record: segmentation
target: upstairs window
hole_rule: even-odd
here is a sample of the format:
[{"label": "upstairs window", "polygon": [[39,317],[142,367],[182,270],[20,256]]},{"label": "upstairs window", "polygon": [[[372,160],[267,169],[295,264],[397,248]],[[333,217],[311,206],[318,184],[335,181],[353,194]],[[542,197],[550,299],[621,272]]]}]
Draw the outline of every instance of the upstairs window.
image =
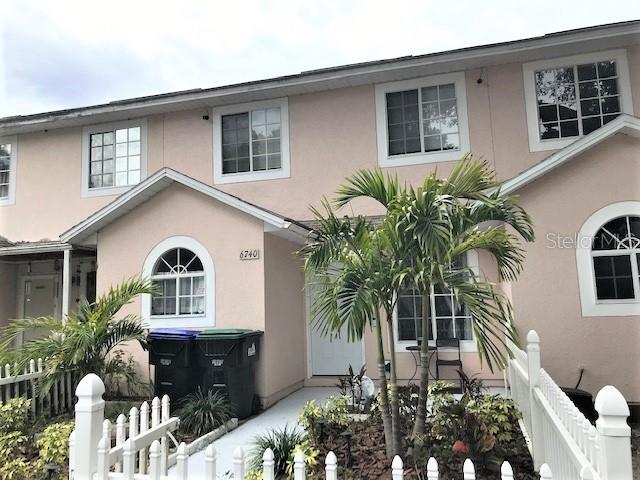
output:
[{"label": "upstairs window", "polygon": [[287,99],[276,100],[214,109],[214,183],[228,183],[246,181],[285,178],[289,176],[288,133],[288,122]]},{"label": "upstairs window", "polygon": [[138,183],[144,178],[146,167],[146,121],[138,120],[86,127],[83,132],[83,196],[108,195],[120,194]]},{"label": "upstairs window", "polygon": [[16,167],[17,136],[11,137],[0,137],[0,205],[9,205],[14,203],[15,199]]},{"label": "upstairs window", "polygon": [[464,73],[430,77],[416,81],[395,82],[376,86],[376,104],[378,132],[379,166],[397,166],[459,159],[469,150],[466,111],[466,98]]},{"label": "upstairs window", "polygon": [[[527,107],[529,120],[530,142],[533,151],[562,147],[579,137],[590,133],[613,120],[621,113],[627,112],[630,107],[628,91],[628,79],[626,61],[626,56],[618,52],[606,52],[595,55],[584,55],[547,62],[538,62],[524,65],[525,85],[527,91]],[[536,129],[534,134],[533,125],[534,121]]]}]

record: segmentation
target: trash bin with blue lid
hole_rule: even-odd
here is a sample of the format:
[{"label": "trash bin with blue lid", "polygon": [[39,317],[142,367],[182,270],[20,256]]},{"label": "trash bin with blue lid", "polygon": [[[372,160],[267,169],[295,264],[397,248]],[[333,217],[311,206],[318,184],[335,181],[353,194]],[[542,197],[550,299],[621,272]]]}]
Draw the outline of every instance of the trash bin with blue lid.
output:
[{"label": "trash bin with blue lid", "polygon": [[151,330],[147,338],[149,349],[149,363],[155,366],[154,385],[154,395],[159,396],[168,395],[172,402],[177,402],[198,389],[202,379],[202,369],[195,367],[192,360],[193,342],[199,332],[192,330],[164,328]]},{"label": "trash bin with blue lid", "polygon": [[254,330],[213,328],[205,330],[195,338],[194,363],[203,370],[202,387],[203,391],[211,390],[224,392],[234,406],[237,418],[243,419],[254,413],[256,403],[255,398],[255,369],[259,357],[260,339],[263,332]]}]

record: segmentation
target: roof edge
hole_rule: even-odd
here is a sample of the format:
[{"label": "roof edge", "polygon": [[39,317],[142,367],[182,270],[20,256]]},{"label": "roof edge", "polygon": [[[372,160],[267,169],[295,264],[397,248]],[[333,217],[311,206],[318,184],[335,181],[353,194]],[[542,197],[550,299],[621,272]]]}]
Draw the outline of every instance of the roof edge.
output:
[{"label": "roof edge", "polygon": [[640,118],[627,114],[622,114],[614,120],[556,152],[535,165],[525,170],[519,174],[504,182],[500,188],[503,193],[508,194],[512,193],[529,184],[553,170],[599,144],[616,133],[638,133],[640,137]]}]

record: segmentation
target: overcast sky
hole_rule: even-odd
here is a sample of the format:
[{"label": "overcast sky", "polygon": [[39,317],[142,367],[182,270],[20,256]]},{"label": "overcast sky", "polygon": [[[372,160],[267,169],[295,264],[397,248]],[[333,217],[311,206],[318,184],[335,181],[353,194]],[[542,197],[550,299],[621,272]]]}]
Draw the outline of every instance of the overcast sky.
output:
[{"label": "overcast sky", "polygon": [[27,114],[99,103],[138,96],[260,79],[318,68],[405,55],[427,53],[456,48],[523,38],[568,29],[640,18],[640,0],[547,0],[474,1],[458,0],[432,1],[369,0],[261,1],[143,1],[0,0],[0,116]]}]

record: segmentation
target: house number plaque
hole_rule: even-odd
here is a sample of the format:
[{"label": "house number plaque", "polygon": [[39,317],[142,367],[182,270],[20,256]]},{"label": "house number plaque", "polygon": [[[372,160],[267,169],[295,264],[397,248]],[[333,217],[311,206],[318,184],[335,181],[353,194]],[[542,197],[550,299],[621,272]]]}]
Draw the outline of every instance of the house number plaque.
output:
[{"label": "house number plaque", "polygon": [[241,250],[240,255],[240,260],[255,260],[260,258],[260,250],[258,249],[249,249],[245,250]]}]

